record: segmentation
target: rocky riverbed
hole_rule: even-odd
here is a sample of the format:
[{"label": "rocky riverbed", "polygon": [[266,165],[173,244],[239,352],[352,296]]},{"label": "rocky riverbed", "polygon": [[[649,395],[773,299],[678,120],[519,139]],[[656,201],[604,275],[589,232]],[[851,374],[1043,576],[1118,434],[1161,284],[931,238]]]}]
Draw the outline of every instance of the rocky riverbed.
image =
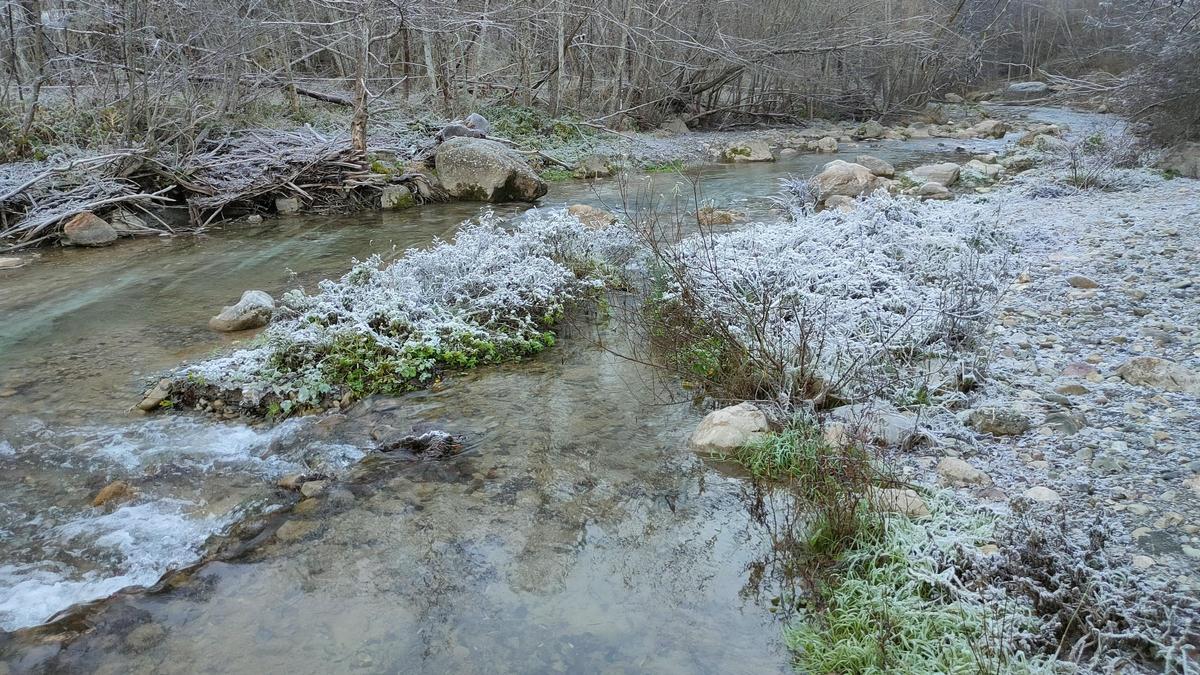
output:
[{"label": "rocky riverbed", "polygon": [[[949,439],[937,453],[899,458],[917,476],[933,484],[953,480],[943,458],[957,456],[982,473],[963,489],[1001,511],[1011,499],[1024,497],[1082,527],[1101,522],[1133,566],[1152,576],[1200,589],[1200,423],[1200,249],[1200,181],[1147,178],[1144,187],[1113,192],[1095,191],[1045,199],[1022,196],[1022,187],[997,198],[996,223],[1019,238],[1022,272],[1001,302],[982,388],[972,406],[998,408],[1017,422]],[[1128,370],[1142,359],[1163,359],[1175,365],[1158,367],[1155,376],[1139,378]]]}]

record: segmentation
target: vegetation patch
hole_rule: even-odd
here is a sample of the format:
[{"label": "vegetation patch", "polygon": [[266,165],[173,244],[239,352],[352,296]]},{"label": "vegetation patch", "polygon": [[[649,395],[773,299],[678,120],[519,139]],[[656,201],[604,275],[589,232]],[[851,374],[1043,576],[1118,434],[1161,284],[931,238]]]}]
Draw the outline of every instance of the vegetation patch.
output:
[{"label": "vegetation patch", "polygon": [[814,404],[820,407],[878,396],[888,398],[911,388],[913,366],[931,358],[954,358],[975,349],[1009,277],[1012,243],[990,223],[990,214],[968,204],[928,205],[880,194],[864,199],[853,212],[812,212],[809,204],[788,184],[780,201],[791,215],[780,222],[753,224],[731,233],[702,232],[675,244],[669,236],[683,226],[645,228],[657,270],[643,317],[648,333],[666,348],[668,365],[686,378],[702,380],[713,395],[727,399],[775,401],[786,409]]},{"label": "vegetation patch", "polygon": [[842,551],[832,572],[818,582],[815,595],[798,608],[798,616],[785,632],[785,640],[794,654],[798,673],[921,673],[1054,672],[1049,659],[1031,659],[1003,651],[993,639],[1002,626],[1027,626],[1032,620],[1026,609],[1011,604],[1003,614],[957,584],[952,573],[954,561],[981,556],[974,548],[990,540],[992,520],[943,501],[934,505],[931,517],[919,523],[900,518],[888,518],[880,528],[861,530],[857,539]]},{"label": "vegetation patch", "polygon": [[324,405],[329,399],[361,397],[376,393],[396,394],[430,385],[445,373],[517,359],[537,353],[554,344],[553,328],[571,302],[593,299],[611,277],[601,271],[623,267],[636,250],[633,240],[624,230],[588,228],[564,211],[534,211],[509,231],[491,214],[460,231],[453,242],[439,242],[427,250],[411,250],[390,265],[377,256],[358,263],[341,279],[321,281],[315,294],[295,290],[283,296],[282,318],[271,324],[256,345],[179,371],[173,391],[183,404],[218,395],[255,414],[287,414]]}]

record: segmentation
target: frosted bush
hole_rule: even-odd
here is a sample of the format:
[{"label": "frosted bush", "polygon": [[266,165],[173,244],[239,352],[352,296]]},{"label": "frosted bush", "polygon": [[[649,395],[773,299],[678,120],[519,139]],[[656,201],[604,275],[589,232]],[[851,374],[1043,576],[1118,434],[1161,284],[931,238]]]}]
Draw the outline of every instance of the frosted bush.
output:
[{"label": "frosted bush", "polygon": [[239,393],[243,407],[257,409],[266,400],[279,403],[284,413],[297,404],[313,404],[347,390],[359,395],[380,391],[395,393],[428,383],[446,369],[463,368],[540,351],[554,341],[548,330],[560,317],[566,304],[603,287],[605,279],[623,266],[636,250],[632,238],[620,228],[590,229],[564,211],[532,211],[509,231],[490,212],[460,231],[452,242],[437,241],[428,250],[410,250],[389,265],[377,256],[358,262],[341,279],[321,281],[313,294],[296,289],[284,295],[281,316],[265,330],[258,345],[182,370],[177,382]]},{"label": "frosted bush", "polygon": [[669,306],[673,322],[682,319],[691,326],[692,339],[707,337],[716,341],[718,350],[738,352],[737,377],[756,369],[755,391],[725,392],[747,398],[774,398],[784,405],[829,394],[852,399],[904,385],[904,366],[926,357],[947,357],[970,347],[992,316],[993,305],[1006,284],[1011,243],[993,226],[993,218],[982,209],[961,203],[925,204],[879,194],[860,200],[853,211],[830,210],[811,215],[803,202],[788,206],[792,218],[776,223],[754,224],[734,233],[695,236],[658,252],[665,274],[660,300]]}]

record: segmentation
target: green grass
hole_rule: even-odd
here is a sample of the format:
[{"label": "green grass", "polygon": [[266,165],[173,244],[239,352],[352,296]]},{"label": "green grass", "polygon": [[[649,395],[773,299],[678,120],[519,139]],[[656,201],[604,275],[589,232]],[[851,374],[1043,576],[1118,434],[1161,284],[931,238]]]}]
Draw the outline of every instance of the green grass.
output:
[{"label": "green grass", "polygon": [[685,167],[683,160],[674,160],[669,162],[654,164],[650,164],[643,167],[644,171],[649,174],[662,173],[673,173],[682,172]]},{"label": "green grass", "polygon": [[548,182],[556,182],[568,180],[573,178],[573,175],[571,171],[557,167],[544,169],[540,174],[541,178]]},{"label": "green grass", "polygon": [[826,574],[805,606],[799,608],[797,617],[785,630],[785,641],[793,654],[796,671],[804,673],[1054,673],[1048,661],[995,652],[987,646],[1004,642],[996,639],[997,627],[1032,622],[1028,614],[1002,616],[999,610],[940,583],[934,554],[954,555],[957,545],[967,549],[988,541],[993,524],[989,518],[934,499],[931,505],[932,517],[918,522],[900,518],[889,518],[881,528],[863,530],[853,546],[844,549],[830,573]]}]

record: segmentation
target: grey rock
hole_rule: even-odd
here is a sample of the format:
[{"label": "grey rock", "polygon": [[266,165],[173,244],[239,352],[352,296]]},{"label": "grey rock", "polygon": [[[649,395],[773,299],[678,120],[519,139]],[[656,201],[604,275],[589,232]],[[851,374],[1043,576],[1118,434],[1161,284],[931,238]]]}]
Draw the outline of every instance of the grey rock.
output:
[{"label": "grey rock", "polygon": [[1019,435],[1030,429],[1030,420],[1021,412],[1008,408],[992,406],[979,408],[968,412],[966,424],[977,431],[998,436]]},{"label": "grey rock", "polygon": [[457,137],[440,144],[434,156],[439,178],[449,194],[459,199],[494,202],[524,201],[529,202],[536,201],[547,193],[548,185],[532,169],[521,154],[497,142],[485,139]]},{"label": "grey rock", "polygon": [[856,164],[866,167],[870,172],[876,176],[890,178],[894,176],[895,170],[893,165],[883,160],[870,155],[858,155],[855,160]]},{"label": "grey rock", "polygon": [[950,162],[945,162],[916,167],[908,172],[911,179],[919,183],[933,182],[949,188],[958,180],[960,173],[960,168],[957,164]]},{"label": "grey rock", "polygon": [[466,126],[485,135],[490,135],[492,131],[491,123],[480,114],[473,112],[468,115],[464,121]]},{"label": "grey rock", "polygon": [[726,454],[762,437],[769,429],[769,423],[764,413],[752,403],[746,402],[733,406],[727,407],[710,413],[703,419],[688,443],[693,450],[721,454]]},{"label": "grey rock", "polygon": [[1140,356],[1128,360],[1116,369],[1116,374],[1129,384],[1159,389],[1172,392],[1200,393],[1200,376],[1183,366],[1168,360],[1151,356]]},{"label": "grey rock", "polygon": [[239,302],[234,305],[224,307],[220,314],[211,318],[208,324],[210,329],[222,332],[230,332],[250,329],[264,326],[269,322],[274,311],[274,302],[270,295],[263,291],[257,290],[249,290],[244,292]]},{"label": "grey rock", "polygon": [[62,240],[64,244],[76,246],[105,246],[116,240],[118,236],[117,232],[109,223],[90,212],[77,213],[63,225]]}]

